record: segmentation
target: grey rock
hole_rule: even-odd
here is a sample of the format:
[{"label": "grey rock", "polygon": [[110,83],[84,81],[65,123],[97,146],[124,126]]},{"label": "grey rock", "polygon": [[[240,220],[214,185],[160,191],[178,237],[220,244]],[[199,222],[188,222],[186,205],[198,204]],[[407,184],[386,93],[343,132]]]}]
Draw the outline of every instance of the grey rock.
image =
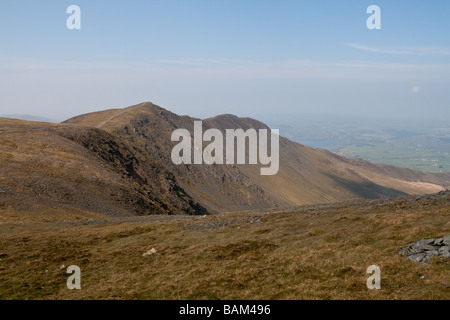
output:
[{"label": "grey rock", "polygon": [[409,255],[407,258],[411,261],[416,262],[421,262],[425,260],[426,258],[426,254],[420,253],[418,254]]},{"label": "grey rock", "polygon": [[443,256],[447,258],[450,258],[450,247],[448,246],[444,246],[440,248],[438,252],[439,252],[438,256]]},{"label": "grey rock", "polygon": [[447,235],[441,238],[431,239],[423,239],[418,241],[414,243],[411,243],[400,251],[400,254],[406,256],[407,259],[411,261],[421,263],[425,263],[433,257],[440,256],[450,258],[450,235]]},{"label": "grey rock", "polygon": [[450,246],[450,235],[448,235],[444,237],[443,240],[443,244],[446,244],[444,245]]}]

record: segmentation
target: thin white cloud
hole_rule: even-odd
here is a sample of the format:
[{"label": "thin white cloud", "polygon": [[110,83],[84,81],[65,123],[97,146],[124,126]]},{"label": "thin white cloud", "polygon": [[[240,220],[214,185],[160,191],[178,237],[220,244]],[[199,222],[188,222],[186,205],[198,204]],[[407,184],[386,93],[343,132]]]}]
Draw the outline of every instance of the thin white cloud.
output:
[{"label": "thin white cloud", "polygon": [[124,61],[57,61],[17,59],[0,57],[0,70],[5,71],[59,71],[102,72],[109,71],[126,72],[163,70],[164,71],[179,71],[198,70],[201,72],[218,72],[223,71],[227,73],[244,72],[249,72],[256,75],[262,73],[289,74],[309,71],[313,74],[320,70],[328,72],[339,71],[343,72],[348,71],[368,70],[375,69],[379,70],[382,69],[402,71],[436,70],[449,69],[450,64],[415,64],[356,60],[328,61],[299,59],[272,61],[262,61],[219,59],[214,60],[210,59],[196,58],[190,59],[150,59],[144,62]]},{"label": "thin white cloud", "polygon": [[360,50],[366,51],[386,54],[401,55],[412,55],[421,56],[430,54],[431,55],[450,55],[450,49],[429,47],[423,47],[397,48],[388,48],[376,47],[358,44],[351,43],[347,43],[346,45],[353,48]]},{"label": "thin white cloud", "polygon": [[395,50],[391,49],[379,48],[362,45],[350,43],[347,43],[346,45],[353,48],[365,51],[380,53],[388,54],[401,55],[423,55],[423,53],[407,50]]},{"label": "thin white cloud", "polygon": [[450,55],[450,49],[442,48],[424,47],[414,47],[416,48],[412,48],[412,49],[422,53],[424,54],[443,55]]}]

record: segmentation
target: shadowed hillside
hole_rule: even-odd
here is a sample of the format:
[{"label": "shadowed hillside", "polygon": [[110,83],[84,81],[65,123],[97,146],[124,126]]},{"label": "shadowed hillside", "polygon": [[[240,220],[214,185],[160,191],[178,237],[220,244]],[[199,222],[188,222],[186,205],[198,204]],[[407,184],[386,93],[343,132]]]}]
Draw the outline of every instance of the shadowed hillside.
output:
[{"label": "shadowed hillside", "polygon": [[[173,165],[171,158],[172,147],[177,143],[171,143],[171,133],[178,128],[184,128],[193,132],[194,119],[186,116],[179,116],[150,103],[145,103],[140,105],[120,110],[114,110],[114,114],[107,112],[95,113],[84,115],[68,120],[66,124],[88,125],[100,128],[144,150],[169,171],[173,173],[177,181],[183,189],[212,213],[248,209],[259,209],[276,206],[278,202],[267,194],[262,188],[246,175],[241,166],[229,165]],[[205,120],[204,125],[205,130],[210,127]],[[105,114],[108,118],[105,122]]]},{"label": "shadowed hillside", "polygon": [[[276,176],[261,176],[259,165],[187,165],[174,166],[171,161],[170,154],[175,143],[169,143],[172,132],[178,128],[188,129],[193,137],[193,124],[196,119],[185,116],[179,116],[150,103],[145,103],[123,109],[83,115],[66,121],[67,124],[80,124],[99,127],[121,138],[141,147],[157,159],[172,173],[185,191],[210,211],[215,212],[263,208],[269,206],[283,206],[340,201],[344,199],[393,197],[409,194],[438,192],[450,185],[450,175],[427,174],[385,165],[374,165],[366,161],[346,159],[325,150],[316,150],[280,137],[280,170]],[[203,130],[210,128],[217,128],[221,130],[242,128],[269,129],[266,125],[254,119],[237,117],[232,115],[222,115],[203,120]]]}]

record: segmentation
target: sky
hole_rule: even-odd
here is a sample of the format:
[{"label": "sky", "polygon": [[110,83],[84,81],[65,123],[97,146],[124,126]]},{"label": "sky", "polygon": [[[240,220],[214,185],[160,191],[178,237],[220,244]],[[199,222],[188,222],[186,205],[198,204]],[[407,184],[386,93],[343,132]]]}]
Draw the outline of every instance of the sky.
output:
[{"label": "sky", "polygon": [[[328,0],[132,0],[128,1],[0,0],[0,114],[28,114],[63,120],[79,114],[105,109],[126,107],[148,100],[173,112],[202,118],[227,113],[248,116],[307,113],[312,114],[402,117],[440,119],[450,118],[450,1],[348,0],[344,1]],[[370,15],[366,11],[370,5],[379,5],[381,12],[381,30],[368,30],[366,23]],[[81,8],[81,30],[68,30],[66,22],[70,15],[66,11],[71,4]]]}]

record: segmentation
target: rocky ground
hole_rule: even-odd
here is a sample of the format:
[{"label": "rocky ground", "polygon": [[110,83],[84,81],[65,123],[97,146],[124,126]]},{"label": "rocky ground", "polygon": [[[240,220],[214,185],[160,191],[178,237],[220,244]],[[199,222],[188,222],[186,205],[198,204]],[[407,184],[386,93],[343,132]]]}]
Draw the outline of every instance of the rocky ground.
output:
[{"label": "rocky ground", "polygon": [[409,245],[401,251],[401,254],[407,257],[410,261],[424,263],[430,260],[431,258],[441,256],[446,258],[450,258],[450,234],[442,238],[436,239],[423,239]]}]

